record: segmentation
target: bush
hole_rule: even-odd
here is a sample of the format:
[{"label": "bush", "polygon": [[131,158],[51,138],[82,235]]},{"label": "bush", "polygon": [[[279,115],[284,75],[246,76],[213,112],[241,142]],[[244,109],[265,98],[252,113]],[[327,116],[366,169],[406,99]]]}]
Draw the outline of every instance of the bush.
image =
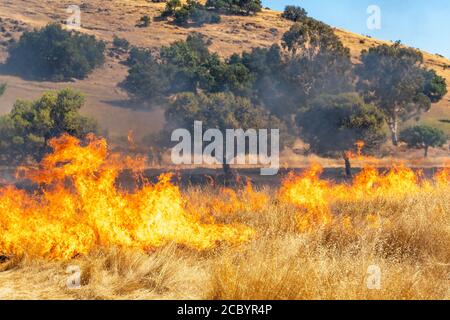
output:
[{"label": "bush", "polygon": [[429,147],[442,147],[446,142],[447,138],[444,132],[440,129],[425,125],[418,125],[416,126],[410,127],[404,130],[400,134],[400,141],[404,142],[411,148],[424,149],[424,156],[427,157]]},{"label": "bush", "polygon": [[239,14],[252,15],[257,13],[262,10],[262,4],[260,0],[207,0],[205,7],[210,8],[229,14]]},{"label": "bush", "polygon": [[147,15],[143,15],[145,16],[142,16],[136,25],[137,27],[146,28],[144,27],[149,27],[151,23],[151,18]]},{"label": "bush", "polygon": [[304,9],[298,6],[286,6],[282,15],[283,18],[296,22],[304,20],[307,16],[307,11]]},{"label": "bush", "polygon": [[127,51],[129,49],[130,45],[130,44],[126,39],[117,37],[118,36],[114,35],[113,40],[113,46],[118,49],[122,49]]},{"label": "bush", "polygon": [[192,0],[188,0],[187,3],[182,5],[178,0],[173,0],[166,3],[166,8],[162,14],[162,17],[173,17],[173,22],[178,25],[183,26],[193,25],[196,26],[201,26],[207,24],[219,23],[221,20],[220,16],[217,13],[207,10],[205,6],[201,4],[197,1]]},{"label": "bush", "polygon": [[371,104],[366,104],[360,96],[354,93],[345,93],[337,95],[323,95],[316,98],[308,109],[299,112],[297,116],[297,122],[302,131],[302,138],[311,145],[311,150],[319,155],[330,156],[338,156],[347,151],[353,149],[356,142],[361,141],[365,141],[365,151],[374,151],[385,141],[386,137],[384,126],[384,117],[381,111]]},{"label": "bush", "polygon": [[60,81],[67,80],[71,78],[83,79],[95,68],[103,64],[104,60],[105,43],[101,41],[97,41],[95,37],[72,31],[63,30],[60,25],[54,24],[50,24],[42,29],[24,33],[21,37],[17,44],[13,45],[9,51],[9,57],[6,63],[8,68],[12,71],[26,77],[56,81]]}]

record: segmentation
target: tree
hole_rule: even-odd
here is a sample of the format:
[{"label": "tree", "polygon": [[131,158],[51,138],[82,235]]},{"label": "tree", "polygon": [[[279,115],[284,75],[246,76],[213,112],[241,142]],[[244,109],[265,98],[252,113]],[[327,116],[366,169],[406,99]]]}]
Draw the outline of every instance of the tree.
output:
[{"label": "tree", "polygon": [[239,0],[238,3],[238,5],[241,11],[245,13],[247,15],[253,15],[261,11],[262,9],[262,5],[261,0]]},{"label": "tree", "polygon": [[383,111],[390,129],[394,146],[398,144],[398,127],[399,121],[404,121],[414,117],[418,118],[422,112],[428,111],[431,107],[431,103],[439,101],[446,93],[445,79],[436,75],[435,71],[427,70],[423,65],[423,56],[420,51],[404,47],[398,42],[393,45],[382,45],[362,51],[361,58],[362,64],[356,69],[359,79],[358,88],[364,95],[367,102],[373,103]]},{"label": "tree", "polygon": [[105,43],[101,41],[97,41],[95,37],[72,31],[63,30],[60,25],[54,24],[50,24],[41,29],[23,33],[19,41],[10,48],[6,65],[12,72],[16,72],[21,75],[27,77],[57,81],[67,80],[71,78],[83,79],[95,68],[104,63],[104,57]]},{"label": "tree", "polygon": [[205,24],[219,23],[221,19],[217,13],[209,11],[204,5],[199,2],[195,0],[188,0],[184,5],[178,0],[171,0],[166,3],[166,7],[161,16],[164,18],[173,17],[173,22],[178,25],[183,26],[187,26],[192,25],[197,26],[201,26]]},{"label": "tree", "polygon": [[294,6],[290,5],[286,6],[282,15],[283,18],[296,22],[298,22],[306,19],[308,14],[306,10],[305,9],[298,6]]},{"label": "tree", "polygon": [[[247,98],[236,96],[230,93],[195,94],[190,92],[178,94],[175,100],[170,104],[165,113],[166,118],[170,127],[166,129],[169,131],[174,128],[186,128],[192,132],[195,121],[201,121],[206,129],[218,129],[225,135],[225,129],[243,129],[244,131],[249,129],[272,128],[276,128],[283,129],[283,123],[276,118],[267,113],[262,107],[255,105]],[[232,175],[229,164],[227,164],[224,152],[223,159],[217,159],[222,162],[225,175],[228,179]]]},{"label": "tree", "polygon": [[229,59],[242,64],[248,69],[253,80],[251,82],[255,98],[262,104],[272,113],[281,118],[291,114],[290,110],[286,107],[290,105],[286,102],[290,94],[290,86],[283,81],[285,68],[280,46],[275,44],[268,48],[264,48],[258,47],[254,48],[249,52],[243,52],[240,58],[237,54]]},{"label": "tree", "polygon": [[361,97],[354,93],[344,93],[337,95],[323,95],[316,98],[307,109],[300,111],[297,115],[297,122],[301,130],[301,136],[305,142],[309,144],[312,151],[319,155],[336,157],[341,156],[345,159],[347,177],[351,177],[351,172],[350,159],[347,152],[353,148],[358,141],[364,141],[366,151],[372,152],[378,148],[385,140],[386,136],[383,128],[384,122],[384,117],[382,112],[374,106],[370,104],[366,104]]},{"label": "tree", "polygon": [[204,36],[198,33],[191,33],[185,41],[177,41],[166,47],[162,47],[159,53],[159,60],[155,58],[149,50],[132,48],[127,63],[130,67],[128,76],[124,83],[125,89],[136,97],[143,99],[152,99],[169,96],[174,93],[178,93],[187,91],[196,93],[200,91],[209,92],[224,92],[229,91],[239,95],[250,95],[253,79],[247,67],[239,61],[231,59],[224,61],[216,54],[209,51],[210,42],[206,40]]},{"label": "tree", "polygon": [[128,74],[125,80],[122,84],[125,89],[136,98],[145,100],[149,100],[154,102],[158,102],[166,96],[170,91],[170,80],[169,76],[170,70],[165,65],[158,63],[149,50],[132,47],[127,62],[130,67]]},{"label": "tree", "polygon": [[79,138],[83,138],[89,132],[98,133],[98,127],[95,121],[89,118],[80,115],[79,110],[84,103],[84,97],[79,93],[69,89],[65,89],[58,92],[45,92],[42,97],[35,101],[18,100],[14,105],[12,111],[8,114],[0,117],[0,152],[2,155],[2,161],[15,162],[22,162],[29,158],[39,161],[49,150],[47,143],[51,138],[60,136],[61,134],[66,133]]},{"label": "tree", "polygon": [[411,148],[424,149],[424,157],[428,157],[428,151],[430,147],[441,147],[447,142],[447,138],[445,134],[442,130],[426,125],[417,125],[403,130],[400,134],[400,141],[404,142]]},{"label": "tree", "polygon": [[290,94],[286,97],[286,103],[291,111],[295,111],[298,106],[305,106],[317,96],[321,94],[338,94],[342,92],[347,92],[353,90],[353,72],[349,49],[344,46],[331,27],[321,22],[308,17],[300,23],[295,23],[283,36],[282,46],[287,52],[287,56],[284,63],[283,78],[284,85],[287,87]]},{"label": "tree", "polygon": [[174,15],[177,9],[179,9],[182,5],[181,1],[179,0],[167,0],[165,9],[162,13],[161,16],[164,18],[166,18]]},{"label": "tree", "polygon": [[440,101],[447,93],[447,87],[445,78],[438,76],[434,70],[431,69],[424,71],[425,82],[424,89],[423,93],[429,98],[432,103],[436,103]]},{"label": "tree", "polygon": [[254,15],[262,10],[262,4],[261,0],[206,0],[206,8],[212,8],[218,11],[221,11],[230,14],[237,14]]}]

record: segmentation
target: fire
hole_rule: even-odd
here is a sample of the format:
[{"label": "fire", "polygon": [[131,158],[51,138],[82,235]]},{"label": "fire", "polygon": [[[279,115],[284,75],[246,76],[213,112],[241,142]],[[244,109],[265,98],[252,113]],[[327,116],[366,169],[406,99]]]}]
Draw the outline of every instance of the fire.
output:
[{"label": "fire", "polygon": [[[436,187],[448,186],[450,181],[449,168],[443,169],[436,173],[434,177],[434,184],[424,179],[421,171],[416,172],[402,165],[395,166],[387,172],[383,173],[376,169],[371,167],[364,168],[353,180],[351,184],[343,184],[327,182],[320,179],[322,169],[318,164],[300,175],[290,174],[283,182],[278,194],[279,201],[293,205],[298,209],[297,221],[300,231],[306,231],[319,226],[330,225],[333,221],[332,204],[341,201],[364,201],[387,195],[392,196],[407,196],[425,190],[431,190]],[[380,224],[379,218],[376,214],[372,214],[367,217],[367,224],[372,228]],[[343,221],[344,229],[348,229],[350,225],[349,216],[344,216]]]},{"label": "fire", "polygon": [[75,138],[65,135],[50,142],[53,152],[44,158],[38,169],[21,169],[19,175],[26,178],[39,185],[39,189],[31,194],[12,186],[0,189],[0,255],[25,255],[44,257],[50,259],[69,259],[77,255],[85,254],[97,247],[108,246],[131,247],[149,250],[173,242],[200,250],[213,248],[220,242],[239,244],[251,238],[255,232],[251,229],[242,225],[205,224],[201,222],[201,217],[192,213],[186,209],[187,204],[178,187],[170,182],[171,174],[163,174],[155,185],[146,182],[132,193],[120,190],[116,183],[119,173],[125,169],[131,169],[137,176],[144,166],[144,159],[137,158],[133,159],[110,153],[105,140],[90,136],[85,146]]},{"label": "fire", "polygon": [[[187,195],[183,195],[178,187],[171,183],[172,174],[162,174],[156,184],[149,183],[142,174],[146,160],[137,156],[133,158],[110,152],[106,140],[90,136],[84,144],[72,136],[65,135],[49,142],[53,151],[44,158],[38,168],[19,168],[18,177],[29,179],[38,189],[33,192],[21,190],[14,186],[0,188],[0,255],[27,255],[53,259],[69,259],[75,256],[88,254],[92,249],[111,246],[133,248],[148,251],[172,242],[197,250],[213,249],[222,241],[236,246],[249,240],[256,234],[252,228],[239,224],[217,224],[213,214],[232,214],[242,212],[260,212],[270,207],[272,198],[267,192],[257,191],[249,182],[243,190],[221,189],[220,195],[210,196],[200,195],[198,205]],[[450,172],[448,168],[435,173],[434,181],[425,180],[422,172],[398,165],[385,172],[369,167],[364,168],[350,183],[335,183],[321,179],[322,167],[316,164],[301,174],[291,173],[285,178],[274,199],[295,208],[298,228],[302,233],[316,228],[339,224],[344,232],[353,232],[353,217],[345,212],[340,217],[333,213],[333,204],[340,202],[366,201],[387,195],[403,197],[425,190],[449,186]],[[131,192],[118,185],[119,173],[129,169],[134,175],[138,186]],[[372,211],[366,217],[365,223],[369,229],[376,229],[389,220]]]},{"label": "fire", "polygon": [[258,212],[265,208],[269,202],[269,196],[262,192],[256,191],[253,187],[250,181],[248,181],[243,189],[236,191],[230,188],[222,188],[220,191],[220,196],[206,199],[202,207],[208,212],[213,212],[227,215],[243,212]]}]

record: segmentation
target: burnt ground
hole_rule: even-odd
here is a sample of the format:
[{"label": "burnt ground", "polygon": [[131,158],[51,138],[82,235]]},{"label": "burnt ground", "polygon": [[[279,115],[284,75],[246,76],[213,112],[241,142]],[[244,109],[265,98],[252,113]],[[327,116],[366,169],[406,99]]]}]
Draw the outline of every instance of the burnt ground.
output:
[{"label": "burnt ground", "polygon": [[[162,169],[148,169],[140,176],[136,176],[130,171],[123,171],[120,175],[117,181],[117,186],[122,189],[131,191],[141,186],[144,180],[154,183],[158,182],[158,177],[162,174],[172,172],[173,176],[172,182],[184,189],[191,187],[196,187],[207,186],[220,188],[224,186],[235,187],[244,186],[249,180],[256,188],[271,187],[275,188],[281,185],[282,180],[291,172],[299,174],[306,170],[303,168],[281,168],[276,176],[264,176],[260,175],[260,170],[256,168],[246,169],[235,169],[232,181],[226,180],[222,170],[221,169],[199,168],[195,169],[186,169],[175,171],[170,171]],[[14,176],[14,169],[0,169],[0,188],[9,185],[15,185],[17,188],[31,191],[39,188],[28,180],[17,180]],[[331,182],[342,183],[347,181],[343,168],[324,168],[320,178]],[[422,171],[424,179],[430,179],[442,168],[436,167],[430,168],[413,168],[414,172]],[[362,170],[359,168],[353,168],[353,175],[357,174]],[[390,168],[377,168],[381,172],[386,172]]]}]

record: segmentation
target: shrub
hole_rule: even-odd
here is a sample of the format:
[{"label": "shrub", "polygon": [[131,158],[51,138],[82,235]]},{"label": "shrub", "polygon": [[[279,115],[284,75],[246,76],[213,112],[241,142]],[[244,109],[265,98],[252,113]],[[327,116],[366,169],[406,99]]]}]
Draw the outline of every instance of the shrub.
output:
[{"label": "shrub", "polygon": [[296,22],[304,20],[307,16],[307,11],[304,9],[298,6],[286,6],[282,15],[283,18]]},{"label": "shrub", "polygon": [[136,26],[139,27],[144,28],[150,26],[151,22],[151,18],[147,15],[145,15],[141,17]]},{"label": "shrub", "polygon": [[167,17],[173,17],[173,22],[178,25],[183,26],[192,25],[197,26],[201,26],[207,24],[219,23],[221,20],[220,16],[216,12],[212,12],[206,9],[206,7],[197,1],[192,0],[188,0],[187,3],[182,5],[178,0],[174,0],[167,2],[166,7],[161,16],[166,18]]},{"label": "shrub", "polygon": [[239,14],[252,15],[257,13],[262,10],[262,4],[260,0],[207,0],[205,7],[210,8],[229,14]]},{"label": "shrub", "polygon": [[113,40],[113,46],[118,49],[128,50],[130,46],[130,44],[126,39],[117,37],[118,36],[114,35]]},{"label": "shrub", "polygon": [[87,35],[73,31],[69,31],[62,29],[60,25],[54,24],[50,24],[42,29],[24,33],[21,37],[17,44],[13,45],[9,51],[9,57],[6,63],[7,67],[12,71],[21,75],[27,77],[57,81],[62,81],[72,78],[83,79],[95,68],[103,64],[104,60],[105,43],[97,40],[94,36]]}]

